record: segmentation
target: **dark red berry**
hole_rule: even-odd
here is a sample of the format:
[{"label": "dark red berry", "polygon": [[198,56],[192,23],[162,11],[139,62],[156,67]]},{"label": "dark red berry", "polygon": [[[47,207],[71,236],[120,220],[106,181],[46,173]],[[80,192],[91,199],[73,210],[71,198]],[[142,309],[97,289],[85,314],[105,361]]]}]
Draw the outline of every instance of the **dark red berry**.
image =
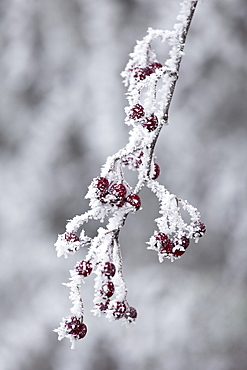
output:
[{"label": "dark red berry", "polygon": [[82,318],[81,319],[81,320],[76,317],[77,316],[72,316],[72,317],[65,321],[65,324],[68,334],[71,334],[74,338],[78,340],[84,338],[87,332],[87,326],[83,323],[81,322]]},{"label": "dark red berry", "polygon": [[106,262],[104,265],[103,271],[102,271],[104,275],[108,277],[112,277],[114,276],[116,272],[116,268],[114,264],[110,262]]},{"label": "dark red berry", "polygon": [[79,241],[79,238],[75,233],[71,232],[72,233],[66,232],[65,235],[65,240],[68,242],[72,242],[70,243],[77,242]]},{"label": "dark red berry", "polygon": [[100,311],[105,312],[107,309],[109,305],[110,301],[108,298],[107,300],[100,303],[99,306]]},{"label": "dark red berry", "polygon": [[125,197],[127,192],[126,188],[123,184],[119,183],[120,184],[115,184],[111,185],[111,187],[109,189],[109,193],[115,197],[118,198],[123,198]]},{"label": "dark red berry", "polygon": [[99,177],[95,179],[94,180],[93,184],[96,189],[96,197],[102,200],[107,194],[108,192],[109,185],[109,181],[104,177]]},{"label": "dark red berry", "polygon": [[154,180],[156,180],[160,174],[160,168],[158,164],[156,163],[154,163],[154,170],[152,178]]},{"label": "dark red berry", "polygon": [[174,243],[169,238],[166,234],[163,233],[159,233],[155,235],[155,239],[156,239],[158,243],[157,242],[158,249],[160,253],[166,253],[171,254],[173,250],[174,246]]},{"label": "dark red berry", "polygon": [[101,294],[104,296],[109,298],[113,296],[115,289],[114,284],[112,282],[108,282],[104,284],[103,284],[101,288]]},{"label": "dark red berry", "polygon": [[161,63],[157,62],[152,62],[154,63],[151,63],[149,67],[151,68],[153,72],[158,68],[162,68],[163,67]]},{"label": "dark red berry", "polygon": [[126,310],[126,306],[125,302],[122,302],[119,301],[115,302],[115,303],[113,307],[113,314],[116,319],[118,319],[122,318],[125,314]]},{"label": "dark red berry", "polygon": [[137,311],[134,307],[131,307],[127,308],[127,309],[124,316],[126,316],[124,317],[130,321],[130,322],[135,320],[137,317]]},{"label": "dark red berry", "polygon": [[206,232],[206,227],[204,223],[200,221],[196,221],[195,223],[194,221],[193,228],[194,229],[193,236],[195,238],[202,237]]},{"label": "dark red berry", "polygon": [[153,69],[149,67],[140,68],[140,67],[138,68],[133,69],[135,70],[134,77],[135,79],[144,80],[145,78],[153,73]]},{"label": "dark red berry", "polygon": [[142,105],[138,104],[137,104],[135,105],[134,105],[132,109],[130,111],[129,117],[130,119],[134,119],[134,120],[142,118],[144,115],[144,109]]},{"label": "dark red berry", "polygon": [[158,120],[157,116],[152,113],[149,117],[148,117],[141,123],[143,127],[148,128],[146,129],[150,132],[155,130],[158,126]]},{"label": "dark red berry", "polygon": [[92,265],[90,261],[87,261],[83,260],[77,264],[75,268],[79,276],[80,275],[86,277],[91,274],[92,270]]},{"label": "dark red berry", "polygon": [[141,206],[141,201],[140,197],[136,194],[130,194],[126,199],[126,201],[138,210]]}]

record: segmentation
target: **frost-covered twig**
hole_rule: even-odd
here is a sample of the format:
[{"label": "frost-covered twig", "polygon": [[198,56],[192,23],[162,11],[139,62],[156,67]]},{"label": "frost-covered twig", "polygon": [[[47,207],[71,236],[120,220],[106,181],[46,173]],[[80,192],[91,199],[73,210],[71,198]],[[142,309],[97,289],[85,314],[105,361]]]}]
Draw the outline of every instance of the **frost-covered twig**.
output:
[{"label": "frost-covered twig", "polygon": [[[128,87],[127,96],[129,105],[125,108],[126,116],[125,122],[131,129],[128,144],[112,156],[108,157],[99,177],[95,178],[90,185],[86,197],[90,202],[90,210],[82,215],[76,216],[66,224],[66,232],[59,236],[55,245],[58,256],[68,256],[78,251],[82,246],[89,246],[88,252],[84,260],[77,263],[74,269],[70,271],[71,276],[70,281],[67,285],[70,289],[70,298],[72,302],[71,315],[63,320],[56,331],[60,339],[67,337],[71,340],[73,348],[75,340],[81,339],[86,335],[87,329],[83,321],[83,304],[80,292],[81,284],[92,272],[95,276],[94,314],[99,316],[103,314],[110,320],[121,320],[126,323],[134,322],[137,316],[137,310],[130,306],[127,299],[127,290],[122,271],[122,259],[119,241],[119,233],[125,223],[127,217],[131,212],[135,212],[141,207],[140,190],[146,185],[158,198],[160,205],[160,216],[156,221],[158,229],[150,238],[148,248],[157,251],[160,263],[166,258],[173,261],[181,257],[185,252],[192,238],[196,241],[206,232],[205,225],[201,222],[199,213],[195,207],[172,194],[162,185],[157,180],[161,169],[156,162],[154,151],[158,136],[163,126],[168,123],[168,113],[177,80],[186,39],[197,1],[185,0],[181,5],[181,10],[176,23],[172,31],[154,30],[150,27],[146,36],[136,45],[128,63],[122,75],[126,87]],[[170,45],[169,57],[163,66],[157,59],[151,43],[155,38]],[[94,239],[86,236],[83,229],[78,236],[78,231],[87,221],[92,220],[107,221],[105,228],[100,227]],[[138,180],[134,189],[129,185],[124,176],[124,166],[138,172]],[[180,205],[190,215],[190,223],[186,223],[182,218]],[[160,80],[162,86],[158,94],[157,85]]]}]

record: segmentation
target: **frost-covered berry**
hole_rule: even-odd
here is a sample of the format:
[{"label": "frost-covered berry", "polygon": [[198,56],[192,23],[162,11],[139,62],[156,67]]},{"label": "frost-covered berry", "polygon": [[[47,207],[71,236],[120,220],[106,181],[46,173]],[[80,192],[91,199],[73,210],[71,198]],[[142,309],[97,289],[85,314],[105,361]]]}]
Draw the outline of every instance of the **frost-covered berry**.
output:
[{"label": "frost-covered berry", "polygon": [[130,119],[134,119],[134,120],[142,118],[144,115],[144,107],[142,105],[138,104],[137,104],[132,107],[134,108],[131,108],[129,116]]},{"label": "frost-covered berry", "polygon": [[65,235],[65,240],[70,243],[77,242],[79,241],[79,237],[74,233],[73,232],[69,233],[71,232],[66,232]]},{"label": "frost-covered berry", "polygon": [[123,317],[125,314],[127,308],[125,302],[117,301],[116,303],[115,301],[113,307],[110,308],[113,310],[113,316],[116,318],[114,319],[119,319]]},{"label": "frost-covered berry", "polygon": [[138,210],[141,206],[141,201],[140,197],[136,194],[130,194],[126,199],[127,202]]},{"label": "frost-covered berry", "polygon": [[146,129],[150,132],[155,130],[158,126],[158,120],[157,116],[152,113],[149,117],[145,117],[147,118],[141,123],[143,127],[148,128]]},{"label": "frost-covered berry", "polygon": [[109,186],[109,182],[107,178],[103,177],[99,177],[95,179],[94,180],[93,185],[96,190],[96,196],[101,199],[105,197],[107,194]]},{"label": "frost-covered berry", "polygon": [[102,271],[104,275],[108,277],[112,277],[114,276],[116,272],[116,268],[114,264],[110,262],[106,262],[104,265],[103,270],[104,271]]},{"label": "frost-covered berry", "polygon": [[206,227],[204,223],[200,221],[196,221],[198,222],[194,222],[193,227],[194,232],[193,233],[193,237],[195,238],[199,238],[203,236],[206,232]]},{"label": "frost-covered berry", "polygon": [[92,271],[92,265],[90,261],[87,261],[83,260],[77,264],[75,268],[76,272],[77,270],[78,275],[80,275],[86,277],[90,275]]},{"label": "frost-covered berry", "polygon": [[108,298],[107,300],[103,300],[105,301],[99,303],[99,307],[100,311],[105,312],[108,308],[110,301]]},{"label": "frost-covered berry", "polygon": [[111,185],[111,187],[109,189],[109,193],[115,197],[118,198],[123,198],[125,197],[127,192],[126,188],[123,184],[119,183],[120,184],[115,184]]},{"label": "frost-covered berry", "polygon": [[149,68],[151,68],[154,73],[157,68],[162,68],[163,67],[161,63],[157,62],[154,62],[150,64]]},{"label": "frost-covered berry", "polygon": [[170,254],[173,252],[174,244],[172,240],[170,239],[169,238],[166,234],[162,233],[159,233],[155,235],[155,239],[157,240],[158,251],[162,254],[165,253]]},{"label": "frost-covered berry", "polygon": [[101,288],[101,291],[100,291],[102,295],[109,298],[113,296],[115,289],[114,284],[112,282],[108,282],[104,284],[103,284]]},{"label": "frost-covered berry", "polygon": [[80,322],[82,321],[75,316],[70,317],[72,318],[66,320],[65,322],[65,326],[68,333],[74,337],[74,339],[78,340],[84,338],[87,332],[87,327],[84,323]]},{"label": "frost-covered berry", "polygon": [[134,69],[135,73],[134,71],[134,78],[138,80],[142,80],[146,79],[146,77],[151,75],[153,73],[153,69],[149,67],[146,67],[142,68],[138,67]]},{"label": "frost-covered berry", "polygon": [[156,163],[154,163],[154,170],[152,178],[154,180],[156,180],[160,174],[160,168],[158,164]]},{"label": "frost-covered berry", "polygon": [[125,315],[126,320],[127,318],[129,322],[130,322],[134,321],[137,317],[137,310],[133,307],[128,307],[126,311],[124,317]]}]

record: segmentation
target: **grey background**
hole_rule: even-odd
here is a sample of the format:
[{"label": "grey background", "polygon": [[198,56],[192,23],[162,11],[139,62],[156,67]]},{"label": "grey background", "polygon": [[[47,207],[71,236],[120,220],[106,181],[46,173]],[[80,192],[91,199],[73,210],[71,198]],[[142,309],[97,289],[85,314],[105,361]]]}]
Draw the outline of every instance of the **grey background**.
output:
[{"label": "grey background", "polygon": [[[155,252],[146,250],[146,243],[156,226],[153,221],[158,215],[157,200],[147,189],[141,193],[143,210],[129,217],[121,236],[124,264],[124,270],[130,302],[137,308],[139,317],[135,325],[127,329],[117,322],[111,324],[104,318],[96,318],[91,314],[93,289],[93,279],[83,286],[88,334],[71,352],[68,340],[60,342],[52,331],[69,311],[68,289],[60,284],[67,281],[75,262],[83,256],[84,251],[67,260],[57,259],[53,245],[59,233],[64,231],[66,220],[87,210],[88,202],[83,198],[93,177],[97,176],[107,157],[126,144],[128,137],[128,127],[124,125],[125,90],[120,75],[137,40],[144,36],[148,27],[167,29],[172,27],[179,10],[179,1],[171,0],[0,0],[0,156],[0,264],[1,268],[0,291],[0,368],[4,370],[150,370],[245,370],[247,366],[247,209],[247,131],[246,127],[247,105],[247,5],[245,0],[199,1],[186,46],[180,76],[170,110],[170,125],[163,129],[156,148],[157,160],[161,167],[160,181],[173,193],[188,200],[199,209],[207,226],[207,234],[198,245],[192,244],[182,259],[172,264],[168,261],[159,264]],[[159,60],[165,63],[167,49],[157,44]],[[90,223],[87,231],[93,235],[99,225]]]}]

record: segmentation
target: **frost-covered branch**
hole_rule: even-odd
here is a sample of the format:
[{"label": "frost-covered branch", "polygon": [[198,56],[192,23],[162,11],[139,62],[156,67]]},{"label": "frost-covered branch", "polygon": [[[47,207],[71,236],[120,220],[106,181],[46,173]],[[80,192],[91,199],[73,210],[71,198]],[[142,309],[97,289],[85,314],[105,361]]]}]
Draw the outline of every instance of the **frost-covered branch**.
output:
[{"label": "frost-covered branch", "polygon": [[[71,340],[73,348],[75,340],[83,338],[86,334],[87,330],[83,320],[83,304],[80,292],[81,284],[91,273],[96,274],[94,288],[95,288],[93,313],[99,316],[104,315],[111,320],[121,320],[125,323],[134,322],[137,316],[137,310],[129,304],[127,298],[127,290],[122,271],[122,259],[119,241],[119,234],[129,214],[134,213],[141,208],[141,199],[139,195],[142,188],[146,185],[157,197],[160,204],[160,216],[156,221],[158,230],[150,237],[148,249],[156,250],[160,262],[167,258],[173,261],[180,258],[184,254],[190,243],[191,238],[197,241],[206,231],[205,225],[201,222],[199,213],[197,209],[184,200],[178,198],[157,181],[160,171],[160,166],[156,163],[155,150],[155,145],[162,127],[168,123],[168,113],[177,80],[185,43],[188,32],[197,2],[186,0],[181,4],[181,11],[173,30],[168,31],[148,29],[147,35],[136,45],[128,63],[122,75],[125,85],[128,89],[127,93],[128,105],[125,109],[126,114],[125,123],[131,127],[128,144],[112,156],[108,157],[99,177],[95,178],[90,185],[86,197],[89,201],[90,210],[80,216],[76,216],[66,224],[66,232],[59,236],[55,245],[58,256],[68,257],[78,251],[81,247],[88,246],[88,252],[84,260],[77,263],[74,269],[70,271],[71,276],[70,281],[67,285],[70,289],[70,298],[72,302],[71,315],[63,320],[56,331],[60,339],[67,337]],[[159,63],[151,42],[156,39],[166,43],[170,46],[169,59],[163,64]],[[78,231],[90,220],[106,221],[106,226],[99,228],[95,237],[91,238],[86,235],[84,230]],[[138,179],[134,189],[129,185],[124,176],[124,166],[138,173]],[[190,220],[189,224],[184,221],[181,214],[181,208],[188,212]],[[158,82],[161,82],[161,89],[157,91]]]}]

